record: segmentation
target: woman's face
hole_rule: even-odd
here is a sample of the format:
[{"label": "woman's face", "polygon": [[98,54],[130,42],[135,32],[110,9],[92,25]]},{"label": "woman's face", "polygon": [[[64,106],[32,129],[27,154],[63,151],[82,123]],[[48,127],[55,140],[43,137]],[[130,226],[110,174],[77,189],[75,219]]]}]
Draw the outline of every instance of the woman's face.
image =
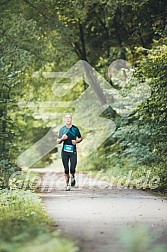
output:
[{"label": "woman's face", "polygon": [[66,123],[66,125],[71,125],[72,121],[72,116],[70,115],[66,115],[65,119]]}]

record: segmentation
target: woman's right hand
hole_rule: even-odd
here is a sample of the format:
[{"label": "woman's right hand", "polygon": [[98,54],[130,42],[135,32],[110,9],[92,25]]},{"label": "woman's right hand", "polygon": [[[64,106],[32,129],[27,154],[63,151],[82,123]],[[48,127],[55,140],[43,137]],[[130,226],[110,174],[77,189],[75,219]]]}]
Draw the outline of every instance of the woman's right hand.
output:
[{"label": "woman's right hand", "polygon": [[68,139],[68,136],[65,134],[64,133],[61,139],[64,140]]}]

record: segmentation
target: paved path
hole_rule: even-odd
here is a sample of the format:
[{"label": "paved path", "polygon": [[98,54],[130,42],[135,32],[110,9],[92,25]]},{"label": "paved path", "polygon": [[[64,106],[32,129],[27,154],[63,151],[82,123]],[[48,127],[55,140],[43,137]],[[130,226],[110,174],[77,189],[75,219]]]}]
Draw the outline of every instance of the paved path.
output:
[{"label": "paved path", "polygon": [[[50,168],[49,173],[44,173],[43,181],[44,179],[43,187],[39,193],[45,203],[46,209],[50,217],[54,220],[57,227],[64,235],[71,238],[76,241],[82,252],[120,252],[125,251],[124,245],[121,245],[120,238],[119,239],[121,230],[124,230],[123,235],[125,237],[127,230],[131,231],[130,235],[135,237],[127,239],[136,240],[136,244],[140,244],[144,247],[142,239],[148,240],[151,235],[154,235],[153,244],[163,243],[167,244],[166,238],[167,236],[167,201],[159,197],[153,195],[147,192],[133,189],[123,189],[121,190],[115,187],[110,187],[104,182],[98,182],[91,178],[89,178],[82,174],[78,174],[77,179],[78,182],[75,188],[70,191],[65,191],[64,184],[64,177],[62,172],[54,172]],[[143,231],[138,226],[142,224],[145,224]],[[139,250],[128,250],[130,252]],[[141,250],[145,252],[150,250]],[[145,234],[142,236],[141,231]]]}]

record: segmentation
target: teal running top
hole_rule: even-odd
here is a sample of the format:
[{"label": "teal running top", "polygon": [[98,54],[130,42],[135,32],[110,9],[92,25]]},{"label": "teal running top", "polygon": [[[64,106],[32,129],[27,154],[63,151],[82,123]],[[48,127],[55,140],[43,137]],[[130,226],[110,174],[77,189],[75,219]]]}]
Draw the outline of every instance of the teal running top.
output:
[{"label": "teal running top", "polygon": [[66,134],[68,137],[68,139],[64,140],[63,143],[63,147],[64,149],[64,145],[71,145],[75,146],[73,148],[74,151],[76,151],[76,145],[74,145],[72,144],[72,140],[76,140],[78,136],[79,139],[81,136],[80,132],[78,128],[75,126],[73,124],[71,128],[68,128],[65,126],[62,127],[59,132],[58,138],[60,138],[64,135],[62,134]]}]

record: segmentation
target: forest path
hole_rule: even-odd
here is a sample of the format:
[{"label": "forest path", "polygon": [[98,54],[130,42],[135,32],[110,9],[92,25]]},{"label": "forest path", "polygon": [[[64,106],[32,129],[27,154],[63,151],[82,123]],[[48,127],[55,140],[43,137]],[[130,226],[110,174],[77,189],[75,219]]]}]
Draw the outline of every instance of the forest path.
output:
[{"label": "forest path", "polygon": [[[156,244],[167,244],[166,238],[167,236],[167,201],[159,197],[153,195],[145,191],[134,189],[121,189],[111,186],[110,188],[107,183],[99,181],[80,173],[77,174],[77,185],[69,191],[65,191],[64,176],[62,172],[56,172],[52,169],[41,169],[43,174],[42,177],[44,182],[39,195],[42,199],[46,207],[47,212],[54,221],[56,226],[62,234],[74,240],[79,247],[81,252],[99,252],[103,251],[108,252],[137,251],[139,250],[130,250],[130,243],[132,243],[136,246],[145,246],[144,243],[151,243],[154,249],[155,249]],[[130,239],[126,246],[121,244],[120,239],[121,232],[123,232],[123,238]],[[153,251],[147,249],[142,251]],[[143,229],[139,226],[143,224]]]}]

